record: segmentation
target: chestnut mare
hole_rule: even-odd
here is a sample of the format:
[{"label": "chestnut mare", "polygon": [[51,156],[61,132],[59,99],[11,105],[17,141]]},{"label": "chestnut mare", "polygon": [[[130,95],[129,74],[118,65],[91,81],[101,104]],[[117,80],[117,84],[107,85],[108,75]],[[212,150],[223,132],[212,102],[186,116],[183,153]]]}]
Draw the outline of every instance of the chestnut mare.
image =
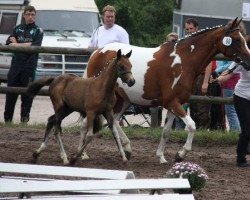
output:
[{"label": "chestnut mare", "polygon": [[[176,155],[176,160],[182,160],[191,149],[194,132],[196,129],[195,123],[182,107],[181,105],[189,100],[193,83],[198,75],[203,72],[215,55],[221,53],[233,60],[240,60],[244,61],[246,65],[250,65],[250,51],[247,46],[246,41],[239,31],[238,26],[241,20],[236,19],[234,21],[224,26],[218,26],[208,29],[199,31],[185,38],[180,40],[176,43],[169,42],[161,45],[155,48],[144,48],[117,43],[107,44],[104,48],[96,50],[92,55],[89,61],[84,77],[88,77],[97,76],[105,62],[106,62],[115,56],[117,50],[121,49],[125,52],[132,48],[133,54],[130,59],[133,66],[132,70],[136,83],[133,87],[129,88],[118,82],[119,86],[116,91],[117,95],[117,101],[114,109],[115,117],[114,124],[119,132],[121,141],[124,149],[128,154],[132,152],[130,145],[130,141],[122,130],[117,120],[119,119],[130,103],[146,106],[156,106],[161,105],[168,110],[168,120],[163,129],[162,136],[156,154],[159,158],[161,163],[167,162],[164,156],[165,147],[172,125],[175,115],[180,117],[186,124],[188,131],[188,136],[186,142],[183,147]],[[83,125],[87,122],[84,120]]]},{"label": "chestnut mare", "polygon": [[[132,52],[131,51],[125,55],[121,55],[121,50],[118,50],[114,59],[109,60],[105,60],[103,67],[107,66],[100,76],[86,79],[72,75],[64,75],[53,78],[48,78],[40,79],[32,83],[28,88],[27,93],[31,96],[36,95],[41,88],[46,85],[50,85],[49,90],[50,98],[54,108],[55,114],[49,117],[45,134],[44,139],[40,147],[33,154],[33,162],[36,162],[38,157],[42,151],[46,148],[51,131],[54,126],[55,130],[55,134],[59,142],[61,154],[61,158],[64,164],[74,164],[85,148],[92,139],[93,133],[97,132],[101,124],[99,121],[99,115],[102,114],[106,119],[114,137],[122,158],[125,163],[127,159],[122,147],[116,127],[113,126],[113,108],[116,102],[115,87],[118,77],[130,87],[134,85],[135,81],[130,70],[132,66],[128,58],[129,58]],[[84,137],[80,139],[78,149],[69,162],[61,139],[61,123],[64,118],[74,111],[79,112],[83,117],[87,117],[87,132]]]}]

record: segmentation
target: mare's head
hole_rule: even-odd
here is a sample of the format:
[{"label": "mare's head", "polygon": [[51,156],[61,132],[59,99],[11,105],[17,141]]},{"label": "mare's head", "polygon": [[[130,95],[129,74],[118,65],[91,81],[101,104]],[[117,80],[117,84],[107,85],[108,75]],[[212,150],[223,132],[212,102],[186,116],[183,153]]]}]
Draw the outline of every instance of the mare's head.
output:
[{"label": "mare's head", "polygon": [[133,76],[131,71],[132,65],[130,61],[129,60],[130,55],[131,57],[132,50],[128,53],[126,55],[122,55],[121,52],[120,48],[117,52],[117,57],[116,55],[117,63],[117,69],[118,77],[120,77],[123,83],[125,83],[130,87],[134,85],[135,84],[135,80]]},{"label": "mare's head", "polygon": [[241,33],[239,27],[239,25],[242,19],[240,19],[236,18],[236,19],[228,23],[224,28],[224,34],[223,36],[219,42],[218,47],[221,53],[230,58],[234,61],[241,64],[248,70],[250,70],[250,51],[248,47],[245,39]]}]

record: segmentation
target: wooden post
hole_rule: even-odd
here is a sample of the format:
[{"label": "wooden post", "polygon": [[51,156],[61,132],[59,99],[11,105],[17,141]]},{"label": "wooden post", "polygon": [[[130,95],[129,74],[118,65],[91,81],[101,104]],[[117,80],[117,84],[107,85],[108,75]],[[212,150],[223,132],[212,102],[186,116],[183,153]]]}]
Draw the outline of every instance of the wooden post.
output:
[{"label": "wooden post", "polygon": [[159,108],[157,107],[152,107],[151,109],[150,107],[151,117],[151,128],[155,128],[159,126],[158,123],[158,119],[159,121],[158,116],[158,112]]}]

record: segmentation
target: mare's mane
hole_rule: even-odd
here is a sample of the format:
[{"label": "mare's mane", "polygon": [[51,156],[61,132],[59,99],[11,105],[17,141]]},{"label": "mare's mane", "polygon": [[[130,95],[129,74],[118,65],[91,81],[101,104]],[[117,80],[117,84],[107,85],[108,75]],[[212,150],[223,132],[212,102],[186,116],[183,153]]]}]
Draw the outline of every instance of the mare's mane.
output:
[{"label": "mare's mane", "polygon": [[224,25],[217,25],[219,26],[215,26],[211,28],[209,28],[198,30],[198,31],[191,34],[186,35],[184,38],[182,38],[176,42],[179,43],[185,41],[187,39],[195,37],[208,32],[215,30],[217,30],[217,29],[222,27]]},{"label": "mare's mane", "polygon": [[98,77],[104,73],[106,70],[107,72],[107,68],[108,69],[110,65],[112,65],[117,64],[114,62],[117,62],[117,57],[115,57],[111,59],[106,63],[105,64],[105,65],[102,69],[102,70],[97,73],[99,74],[97,74],[93,77]]},{"label": "mare's mane", "polygon": [[107,70],[111,65],[115,65],[117,62],[117,57],[115,57],[113,58],[107,62],[105,66],[104,66],[102,71],[100,71],[100,75],[104,73],[103,72],[107,71]]}]

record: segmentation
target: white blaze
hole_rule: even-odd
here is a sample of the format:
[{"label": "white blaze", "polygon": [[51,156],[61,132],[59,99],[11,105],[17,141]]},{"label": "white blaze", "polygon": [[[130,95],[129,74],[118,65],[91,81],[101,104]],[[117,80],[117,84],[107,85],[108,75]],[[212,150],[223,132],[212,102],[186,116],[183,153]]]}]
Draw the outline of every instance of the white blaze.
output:
[{"label": "white blaze", "polygon": [[242,38],[244,39],[245,47],[247,50],[250,55],[250,50],[247,45],[247,43],[245,39],[241,33],[239,33]]}]

